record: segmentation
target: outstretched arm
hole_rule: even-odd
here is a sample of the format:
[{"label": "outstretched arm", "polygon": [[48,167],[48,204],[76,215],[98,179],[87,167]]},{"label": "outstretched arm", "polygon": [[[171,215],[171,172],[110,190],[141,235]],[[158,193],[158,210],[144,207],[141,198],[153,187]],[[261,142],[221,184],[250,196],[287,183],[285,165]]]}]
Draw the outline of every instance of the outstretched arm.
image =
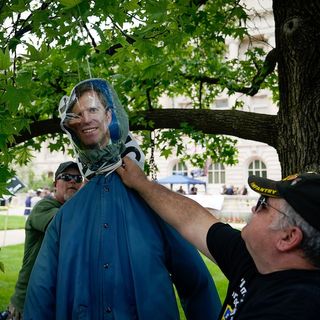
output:
[{"label": "outstretched arm", "polygon": [[163,219],[174,227],[181,235],[195,246],[208,257],[213,260],[213,259],[207,247],[206,240],[207,233],[212,224],[219,222],[211,213],[196,202],[180,194],[173,192],[159,184],[155,182],[149,181],[143,172],[132,160],[127,157],[123,158],[123,165],[117,169],[117,172],[120,176],[123,182],[129,187],[135,189],[156,213],[160,215]]}]

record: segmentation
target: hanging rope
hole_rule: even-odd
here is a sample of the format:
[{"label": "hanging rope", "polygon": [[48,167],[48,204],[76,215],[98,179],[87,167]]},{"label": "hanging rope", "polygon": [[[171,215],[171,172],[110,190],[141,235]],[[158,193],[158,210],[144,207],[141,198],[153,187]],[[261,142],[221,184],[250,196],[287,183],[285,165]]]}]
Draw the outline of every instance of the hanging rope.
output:
[{"label": "hanging rope", "polygon": [[[77,8],[79,15],[80,20],[81,20],[79,24],[81,36],[83,41],[85,40],[84,29],[87,30],[87,29],[81,15],[81,11],[79,6],[77,3]],[[89,77],[91,80],[92,78],[92,76],[91,69],[88,56],[85,57],[85,58],[87,66]],[[79,68],[79,62],[78,64],[78,70]]]},{"label": "hanging rope", "polygon": [[157,179],[157,168],[155,163],[155,159],[154,155],[155,151],[155,146],[156,132],[151,130],[150,135],[151,153],[149,163],[151,179],[154,181],[158,180]]},{"label": "hanging rope", "polygon": [[86,59],[87,65],[89,76],[89,78],[92,78],[91,70],[89,61],[88,57],[84,58]]}]

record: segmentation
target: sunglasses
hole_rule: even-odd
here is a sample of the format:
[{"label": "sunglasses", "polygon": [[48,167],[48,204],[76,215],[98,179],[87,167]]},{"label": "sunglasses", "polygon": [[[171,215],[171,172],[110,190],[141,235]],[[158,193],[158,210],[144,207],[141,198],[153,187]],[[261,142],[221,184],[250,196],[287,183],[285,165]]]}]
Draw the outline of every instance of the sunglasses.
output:
[{"label": "sunglasses", "polygon": [[84,180],[83,179],[81,175],[77,175],[65,173],[61,173],[63,174],[58,175],[57,180],[61,180],[60,179],[66,182],[68,182],[72,180],[76,182],[76,183],[80,183]]},{"label": "sunglasses", "polygon": [[257,213],[259,213],[263,210],[268,208],[266,207],[269,207],[273,209],[286,216],[287,214],[270,205],[267,201],[268,201],[268,197],[264,196],[260,196],[260,198],[258,200],[254,210],[256,214]]}]

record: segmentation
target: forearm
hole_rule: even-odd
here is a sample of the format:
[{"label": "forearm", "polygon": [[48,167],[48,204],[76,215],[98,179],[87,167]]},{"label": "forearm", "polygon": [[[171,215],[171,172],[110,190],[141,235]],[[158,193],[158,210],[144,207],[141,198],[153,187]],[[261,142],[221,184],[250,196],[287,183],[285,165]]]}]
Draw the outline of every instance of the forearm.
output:
[{"label": "forearm", "polygon": [[196,203],[182,195],[178,193],[171,191],[165,187],[155,182],[150,181],[146,179],[144,181],[140,181],[135,187],[136,190],[152,208],[155,211],[167,222],[180,231],[183,226],[190,223],[191,224],[193,220],[196,215],[195,210],[199,209]]}]

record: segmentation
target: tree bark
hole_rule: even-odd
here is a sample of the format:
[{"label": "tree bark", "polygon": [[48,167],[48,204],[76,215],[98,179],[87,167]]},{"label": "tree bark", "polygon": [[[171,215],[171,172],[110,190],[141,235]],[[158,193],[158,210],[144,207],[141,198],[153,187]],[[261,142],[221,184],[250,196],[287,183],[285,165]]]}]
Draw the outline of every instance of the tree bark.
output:
[{"label": "tree bark", "polygon": [[276,45],[278,56],[279,89],[280,99],[278,118],[278,135],[277,148],[283,176],[296,172],[309,171],[320,171],[320,154],[319,150],[320,142],[320,51],[320,2],[316,0],[309,1],[303,0],[273,0],[273,7],[275,26]]}]

